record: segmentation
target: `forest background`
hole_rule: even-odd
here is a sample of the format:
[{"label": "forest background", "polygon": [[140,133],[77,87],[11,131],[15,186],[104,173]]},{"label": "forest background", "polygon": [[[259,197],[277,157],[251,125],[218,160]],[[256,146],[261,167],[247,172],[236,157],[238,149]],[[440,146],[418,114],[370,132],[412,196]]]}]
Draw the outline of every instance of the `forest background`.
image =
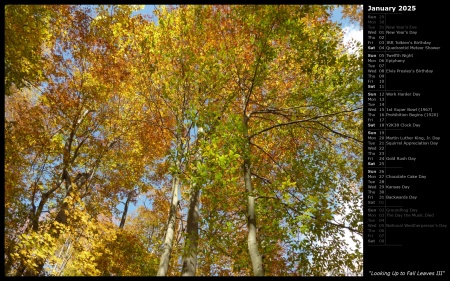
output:
[{"label": "forest background", "polygon": [[116,275],[120,276],[139,275],[362,275],[362,44],[347,38],[349,33],[335,17],[336,8],[344,18],[362,27],[361,6],[290,5],[216,5],[154,6],[152,16],[142,12],[145,7],[137,5],[86,6],[82,5],[6,5],[5,13],[5,275]]}]

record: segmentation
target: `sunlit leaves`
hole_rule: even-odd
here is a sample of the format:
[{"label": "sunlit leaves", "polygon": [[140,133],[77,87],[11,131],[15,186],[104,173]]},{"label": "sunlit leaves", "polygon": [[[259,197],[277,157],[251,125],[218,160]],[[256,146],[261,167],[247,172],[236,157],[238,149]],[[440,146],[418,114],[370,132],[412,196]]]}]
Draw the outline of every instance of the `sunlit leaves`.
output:
[{"label": "sunlit leaves", "polygon": [[43,57],[44,53],[52,44],[52,35],[49,27],[51,18],[56,16],[56,9],[52,9],[50,6],[34,5],[7,5],[5,8],[5,95],[11,95],[10,87],[13,85],[20,89],[26,86],[34,85],[46,79],[41,67],[44,59]]}]

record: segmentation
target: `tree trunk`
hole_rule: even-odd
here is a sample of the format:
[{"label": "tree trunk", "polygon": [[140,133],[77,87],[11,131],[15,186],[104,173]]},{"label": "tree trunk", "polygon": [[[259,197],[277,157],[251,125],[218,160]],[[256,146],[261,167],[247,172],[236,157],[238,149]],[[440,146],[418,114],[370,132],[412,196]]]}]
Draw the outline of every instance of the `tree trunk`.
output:
[{"label": "tree trunk", "polygon": [[200,190],[194,183],[191,190],[190,199],[190,203],[188,213],[186,235],[184,253],[184,258],[182,270],[182,276],[195,276],[196,272],[197,262],[197,256],[198,234],[199,208],[199,204]]},{"label": "tree trunk", "polygon": [[[63,225],[67,225],[67,214],[69,211],[69,205],[67,202],[63,202],[56,216],[55,221]],[[36,268],[37,274],[33,270],[29,268],[23,273],[23,276],[39,276],[42,271],[46,261],[46,259],[38,258],[35,263],[37,264],[37,270]],[[64,169],[63,176],[65,181],[66,187],[66,196],[69,196],[72,189],[72,182],[68,174]],[[56,227],[55,224],[52,224],[48,232],[56,240],[60,237],[61,229]],[[85,183],[87,178],[84,178],[77,176],[75,183],[77,186],[77,192],[80,187]]]},{"label": "tree trunk", "polygon": [[131,199],[133,194],[133,190],[128,193],[127,198],[124,209],[121,220],[119,227],[121,229],[125,228],[124,227],[127,215],[129,203]]},{"label": "tree trunk", "polygon": [[178,202],[179,180],[178,174],[175,174],[172,180],[172,201],[170,209],[167,229],[165,239],[163,246],[163,252],[160,259],[160,263],[158,271],[156,276],[166,276],[168,269],[171,254],[176,222],[176,217]]},{"label": "tree trunk", "polygon": [[265,276],[264,268],[261,255],[258,250],[257,233],[256,223],[255,202],[255,198],[252,194],[253,189],[251,179],[251,162],[250,157],[251,153],[250,148],[250,141],[248,138],[247,116],[244,116],[244,135],[246,139],[243,156],[244,163],[243,164],[244,181],[246,190],[248,194],[248,212],[247,216],[248,222],[248,248],[252,264],[254,276]]},{"label": "tree trunk", "polygon": [[[32,219],[32,226],[34,231],[38,231],[38,224],[40,215],[51,193],[52,193],[60,187],[63,182],[65,183],[66,191],[66,198],[72,189],[72,181],[67,170],[70,153],[70,147],[67,147],[67,142],[66,144],[63,159],[64,166],[61,178],[61,182],[49,192],[43,194],[42,198],[35,215]],[[117,140],[113,140],[108,146],[107,150],[103,152],[101,156],[95,162],[94,166],[89,173],[81,173],[76,175],[75,179],[75,183],[77,186],[77,192],[87,181],[91,179],[95,171],[96,167],[99,163],[104,153],[113,147]],[[36,261],[37,267],[37,273],[26,267],[22,261],[16,272],[16,276],[37,276],[41,273],[46,261],[45,259],[39,259]],[[69,205],[64,201],[57,215],[55,221],[63,224],[67,224],[67,216],[65,211],[69,209]],[[56,240],[60,234],[60,230],[53,224],[50,228],[49,232]],[[82,196],[86,196],[89,194],[87,189]],[[73,138],[73,134],[71,134],[71,139]],[[71,159],[73,163],[75,158]]]},{"label": "tree trunk", "polygon": [[[64,201],[55,219],[56,222],[66,225],[67,223],[67,216],[66,211],[69,211],[69,204],[65,202]],[[36,273],[31,269],[27,269],[23,274],[23,276],[38,276],[42,271],[46,261],[46,259],[38,258],[36,262],[37,266]],[[60,229],[55,227],[53,224],[50,228],[49,232],[52,237],[56,239],[58,239],[60,235]]]},{"label": "tree trunk", "polygon": [[[40,216],[42,212],[44,206],[48,200],[49,196],[49,194],[48,193],[44,193],[40,201],[39,205],[37,209],[34,213],[32,211],[30,214],[30,222],[26,227],[23,233],[27,233],[30,228],[35,232],[37,232],[38,231],[39,221]],[[13,260],[11,256],[12,252],[8,250],[6,254],[8,255],[8,260],[5,264],[5,273],[7,273],[11,271],[12,263],[13,265]],[[16,272],[16,276],[22,276],[22,275],[26,268],[22,261],[21,262]],[[15,244],[16,243],[12,243],[10,246],[11,250],[14,248]]]}]

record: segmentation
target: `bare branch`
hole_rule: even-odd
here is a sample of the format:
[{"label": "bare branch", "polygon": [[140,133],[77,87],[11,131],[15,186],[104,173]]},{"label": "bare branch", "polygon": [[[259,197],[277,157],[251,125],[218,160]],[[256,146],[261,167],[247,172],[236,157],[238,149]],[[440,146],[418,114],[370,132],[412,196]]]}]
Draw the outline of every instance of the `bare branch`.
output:
[{"label": "bare branch", "polygon": [[357,142],[362,143],[364,142],[362,141],[357,139],[351,136],[346,135],[334,130],[318,121],[313,121],[313,122],[318,124],[324,127],[328,130],[335,134],[336,134],[344,138],[351,139]]},{"label": "bare branch", "polygon": [[244,114],[246,114],[246,112],[250,99],[250,97],[252,93],[255,83],[256,78],[262,55],[262,50],[259,54],[257,61],[257,62],[254,73],[251,83],[250,89],[249,90],[248,95],[246,95],[245,99]]},{"label": "bare branch", "polygon": [[294,124],[307,122],[311,122],[317,119],[333,116],[344,113],[351,112],[361,109],[363,108],[357,108],[355,109],[342,111],[335,113],[328,114],[322,115],[317,116],[306,119],[300,120],[296,120],[289,122],[277,124],[264,129],[257,132],[253,134],[248,137],[250,139],[256,136],[265,132],[273,129],[278,127],[290,125]]},{"label": "bare branch", "polygon": [[263,118],[263,117],[255,115],[256,114],[270,114],[279,115],[284,117],[290,121],[292,116],[291,114],[282,113],[281,110],[271,109],[265,109],[267,110],[262,110],[252,111],[249,115],[249,117],[253,115],[258,118]]},{"label": "bare branch", "polygon": [[[320,222],[338,227],[347,229],[362,236],[364,234],[363,233],[355,229],[345,225],[329,221],[325,221],[320,219],[313,215],[309,214],[306,215],[310,216],[313,219]],[[254,200],[261,199],[275,199],[279,200],[281,204],[298,215],[303,215],[307,213],[301,212],[291,207],[287,204],[283,202],[282,203],[282,199],[276,196],[257,196]]]}]

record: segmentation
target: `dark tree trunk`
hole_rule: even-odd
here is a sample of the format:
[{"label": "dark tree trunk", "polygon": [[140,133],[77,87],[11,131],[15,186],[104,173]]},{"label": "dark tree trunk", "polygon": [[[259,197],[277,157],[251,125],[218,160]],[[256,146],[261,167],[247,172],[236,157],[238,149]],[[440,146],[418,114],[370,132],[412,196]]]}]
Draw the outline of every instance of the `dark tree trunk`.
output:
[{"label": "dark tree trunk", "polygon": [[133,195],[134,191],[130,191],[127,196],[127,198],[124,209],[121,220],[119,227],[121,229],[123,229],[125,224],[128,210],[128,207]]},{"label": "dark tree trunk", "polygon": [[182,276],[195,276],[196,272],[197,262],[198,231],[199,223],[199,207],[200,189],[194,184],[192,187],[190,197],[190,203],[188,213],[186,234],[184,254],[184,258],[182,270]]}]

